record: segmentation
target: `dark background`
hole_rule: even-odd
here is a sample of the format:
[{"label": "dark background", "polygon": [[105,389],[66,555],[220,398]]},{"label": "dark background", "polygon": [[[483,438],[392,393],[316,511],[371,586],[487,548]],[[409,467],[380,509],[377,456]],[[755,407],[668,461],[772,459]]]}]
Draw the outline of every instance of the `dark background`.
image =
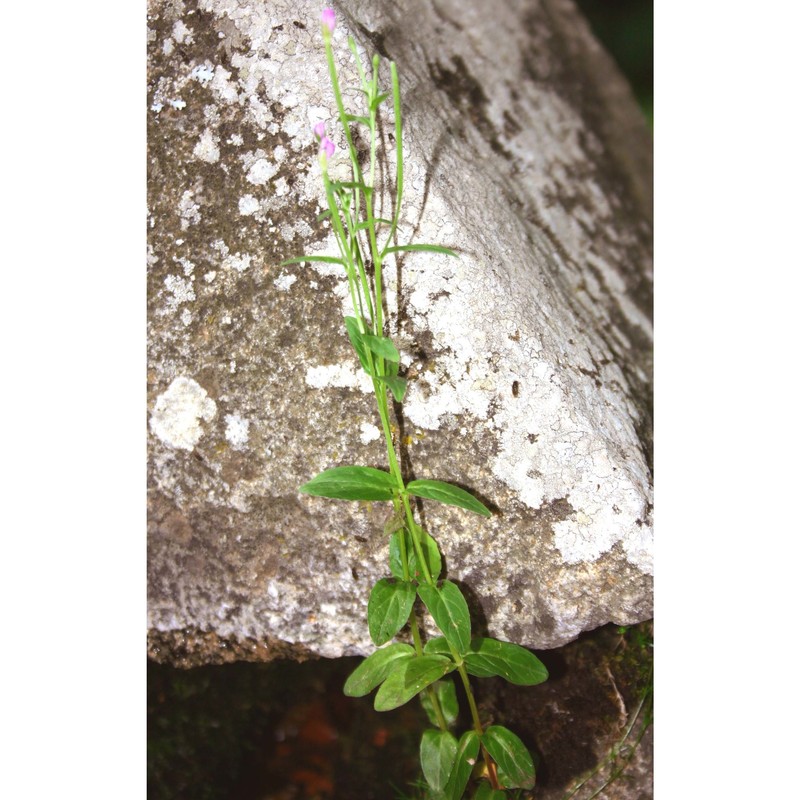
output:
[{"label": "dark background", "polygon": [[589,21],[594,33],[612,55],[629,82],[642,110],[652,129],[653,119],[653,0],[576,0],[577,4]]}]

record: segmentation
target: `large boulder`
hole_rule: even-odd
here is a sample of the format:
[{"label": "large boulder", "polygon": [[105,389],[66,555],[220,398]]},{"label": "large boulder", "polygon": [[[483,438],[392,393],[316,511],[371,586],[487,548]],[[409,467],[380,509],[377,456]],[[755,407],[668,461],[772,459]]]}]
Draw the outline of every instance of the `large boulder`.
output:
[{"label": "large boulder", "polygon": [[[461,258],[410,252],[390,267],[389,330],[402,352],[410,386],[397,426],[407,475],[456,482],[474,492],[496,512],[487,520],[438,503],[424,503],[422,520],[445,554],[448,577],[462,585],[479,628],[533,648],[555,648],[608,621],[627,625],[652,617],[652,255],[650,136],[624,82],[569,0],[517,1],[487,5],[477,0],[418,0],[388,3],[339,2],[334,48],[344,84],[355,85],[355,67],[345,39],[352,32],[366,59],[376,52],[398,63],[404,101],[406,185],[401,239],[454,246]],[[280,266],[285,259],[307,252],[335,253],[330,228],[316,220],[324,201],[312,125],[335,115],[320,32],[318,3],[305,0],[151,0],[148,14],[149,510],[149,617],[151,657],[188,665],[229,660],[364,654],[372,650],[365,619],[369,588],[387,572],[386,504],[356,504],[302,496],[296,489],[322,469],[343,464],[386,465],[375,406],[342,327],[347,307],[344,275],[324,264]],[[343,134],[327,126],[338,146],[331,170],[346,175]]]}]

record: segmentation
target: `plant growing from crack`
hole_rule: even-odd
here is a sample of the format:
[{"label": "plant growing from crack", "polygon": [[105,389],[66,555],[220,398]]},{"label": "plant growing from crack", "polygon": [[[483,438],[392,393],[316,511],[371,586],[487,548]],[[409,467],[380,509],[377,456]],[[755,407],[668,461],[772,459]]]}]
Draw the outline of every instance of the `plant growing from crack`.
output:
[{"label": "plant growing from crack", "polygon": [[[385,333],[383,268],[387,259],[400,252],[421,251],[457,256],[451,249],[431,244],[395,244],[403,196],[402,122],[399,81],[395,63],[390,63],[391,91],[381,92],[378,80],[380,58],[374,55],[370,71],[365,71],[353,39],[349,38],[365,103],[364,115],[352,115],[345,110],[332,48],[335,14],[329,7],[322,12],[322,32],[332,87],[352,169],[351,180],[332,180],[327,166],[336,149],[322,122],[314,127],[328,208],[319,219],[330,219],[339,250],[338,256],[305,255],[282,263],[319,262],[339,264],[346,272],[353,315],[344,318],[346,332],[364,371],[371,378],[387,452],[389,471],[362,466],[341,466],[326,470],[299,488],[308,495],[355,501],[386,501],[394,507],[384,531],[388,538],[390,577],[380,579],[371,590],[368,605],[368,630],[378,649],[358,666],[345,683],[344,694],[357,698],[377,689],[374,704],[378,712],[397,708],[419,695],[432,726],[421,735],[420,762],[431,798],[462,799],[473,780],[475,800],[496,800],[507,796],[505,790],[532,788],[536,777],[532,757],[519,737],[502,725],[483,726],[469,677],[499,676],[517,685],[534,685],[547,680],[547,669],[532,653],[516,644],[472,636],[469,609],[460,588],[450,580],[441,580],[442,558],[435,540],[416,522],[411,497],[449,504],[489,518],[491,512],[470,493],[453,484],[434,480],[405,481],[393,440],[388,393],[401,405],[408,381],[400,375],[400,353]],[[376,214],[376,165],[378,158],[378,119],[382,104],[392,99],[396,158],[392,216],[389,220]],[[457,739],[453,732],[459,710],[452,674],[459,675],[471,715],[471,727]],[[441,633],[423,641],[413,608],[419,597]],[[362,168],[351,128],[366,128],[370,145],[368,165]],[[412,643],[391,642],[407,625]]]}]

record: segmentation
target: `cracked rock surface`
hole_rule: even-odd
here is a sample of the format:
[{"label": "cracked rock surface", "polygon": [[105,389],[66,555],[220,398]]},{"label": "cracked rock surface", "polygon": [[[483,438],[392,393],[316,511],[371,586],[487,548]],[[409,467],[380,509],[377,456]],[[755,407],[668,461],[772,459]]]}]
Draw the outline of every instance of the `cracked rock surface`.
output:
[{"label": "cracked rock surface", "polygon": [[[353,34],[365,61],[376,52],[398,63],[404,106],[405,196],[398,242],[429,242],[457,248],[460,258],[413,252],[387,265],[389,333],[398,344],[410,383],[397,431],[407,476],[452,481],[474,492],[495,512],[490,520],[427,501],[421,516],[445,556],[447,576],[461,585],[472,607],[475,630],[534,648],[553,648],[609,621],[629,625],[652,617],[652,240],[650,136],[623,81],[569,0],[497,3],[422,0],[388,3],[339,2],[334,47],[343,86],[357,81],[346,35]],[[151,657],[189,665],[230,660],[367,654],[373,650],[365,619],[370,586],[387,573],[386,504],[352,504],[299,495],[297,487],[324,469],[345,463],[386,467],[373,398],[343,330],[342,315],[349,313],[345,276],[328,264],[279,264],[302,253],[333,254],[336,247],[327,223],[316,222],[325,202],[312,127],[335,116],[315,1],[151,0],[148,9],[148,207],[149,617]],[[337,147],[330,168],[337,177],[348,175],[343,133],[327,125]],[[347,94],[355,114],[359,96]]]}]

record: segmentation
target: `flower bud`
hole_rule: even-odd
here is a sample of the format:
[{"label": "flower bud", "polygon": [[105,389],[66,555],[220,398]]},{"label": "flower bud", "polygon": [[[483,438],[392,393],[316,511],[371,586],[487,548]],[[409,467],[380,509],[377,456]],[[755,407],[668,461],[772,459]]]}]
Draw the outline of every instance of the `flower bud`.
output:
[{"label": "flower bud", "polygon": [[325,8],[322,13],[321,18],[323,29],[328,35],[332,35],[336,22],[336,15],[333,8]]}]

